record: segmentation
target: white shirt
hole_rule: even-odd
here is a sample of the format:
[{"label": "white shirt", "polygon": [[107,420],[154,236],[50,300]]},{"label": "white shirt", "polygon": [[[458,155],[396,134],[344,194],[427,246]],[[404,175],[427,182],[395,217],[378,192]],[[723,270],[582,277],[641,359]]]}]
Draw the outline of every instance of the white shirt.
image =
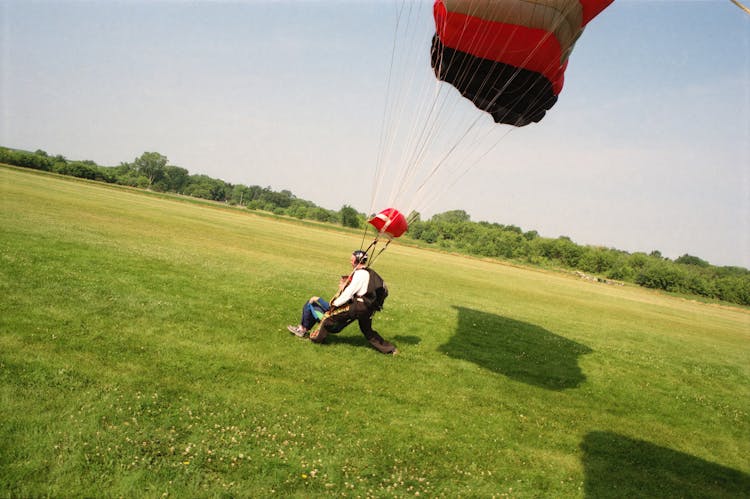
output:
[{"label": "white shirt", "polygon": [[362,268],[354,271],[351,282],[347,286],[341,293],[331,304],[335,307],[340,307],[356,296],[359,297],[364,295],[367,291],[369,283],[370,275],[368,271]]}]

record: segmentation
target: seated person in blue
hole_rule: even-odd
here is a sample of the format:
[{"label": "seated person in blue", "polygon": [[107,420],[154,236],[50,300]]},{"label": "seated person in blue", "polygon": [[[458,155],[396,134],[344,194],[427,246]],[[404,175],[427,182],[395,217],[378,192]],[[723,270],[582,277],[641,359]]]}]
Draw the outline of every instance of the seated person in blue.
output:
[{"label": "seated person in blue", "polygon": [[291,325],[287,326],[289,331],[299,337],[304,337],[324,316],[330,309],[330,303],[322,298],[317,296],[313,296],[305,303],[302,309],[302,317],[299,325]]}]

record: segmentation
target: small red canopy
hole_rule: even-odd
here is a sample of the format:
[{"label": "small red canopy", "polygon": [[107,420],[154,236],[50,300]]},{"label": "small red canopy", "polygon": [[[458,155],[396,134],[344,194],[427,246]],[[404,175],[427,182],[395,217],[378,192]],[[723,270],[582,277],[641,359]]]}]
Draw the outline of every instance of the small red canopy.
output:
[{"label": "small red canopy", "polygon": [[381,235],[384,234],[391,238],[399,238],[408,228],[408,224],[404,215],[394,208],[386,208],[367,221],[376,228]]}]

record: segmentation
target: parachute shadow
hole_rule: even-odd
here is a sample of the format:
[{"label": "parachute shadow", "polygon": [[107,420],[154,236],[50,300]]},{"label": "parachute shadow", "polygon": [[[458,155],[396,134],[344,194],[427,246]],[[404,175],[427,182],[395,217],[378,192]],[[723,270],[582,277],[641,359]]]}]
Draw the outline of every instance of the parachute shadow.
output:
[{"label": "parachute shadow", "polygon": [[624,498],[639,497],[750,497],[750,476],[740,471],[713,463],[694,456],[610,432],[590,432],[579,445],[582,451],[585,476],[584,489],[585,496],[593,498],[606,497]]},{"label": "parachute shadow", "polygon": [[453,358],[470,361],[484,368],[528,384],[551,390],[563,390],[579,386],[586,379],[578,364],[578,357],[592,352],[591,348],[555,334],[538,326],[520,321],[463,307],[453,306],[458,312],[458,322],[455,334],[447,344],[441,346],[439,350]]}]

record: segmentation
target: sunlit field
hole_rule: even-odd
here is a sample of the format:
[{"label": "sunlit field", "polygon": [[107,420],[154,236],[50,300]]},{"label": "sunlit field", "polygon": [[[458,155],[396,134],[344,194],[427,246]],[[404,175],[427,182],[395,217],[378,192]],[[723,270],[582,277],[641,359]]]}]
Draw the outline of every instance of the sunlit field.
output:
[{"label": "sunlit field", "polygon": [[750,497],[750,311],[741,308],[700,303],[628,286],[613,286],[581,280],[573,276],[415,248],[396,241],[374,264],[391,289],[385,310],[375,317],[374,328],[400,348],[397,356],[382,355],[370,347],[354,325],[319,346],[288,334],[286,325],[298,322],[301,305],[311,295],[330,296],[364,233],[258,215],[249,211],[0,166],[0,497],[197,497],[338,496],[365,497]]}]

